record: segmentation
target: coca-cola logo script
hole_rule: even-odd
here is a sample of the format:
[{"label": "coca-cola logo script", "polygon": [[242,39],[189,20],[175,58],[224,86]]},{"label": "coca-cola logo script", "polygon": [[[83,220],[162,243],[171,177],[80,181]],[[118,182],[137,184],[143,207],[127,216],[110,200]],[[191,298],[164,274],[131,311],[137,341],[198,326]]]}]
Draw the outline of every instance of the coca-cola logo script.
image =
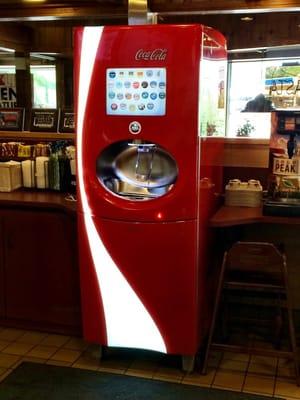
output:
[{"label": "coca-cola logo script", "polygon": [[166,59],[167,53],[167,49],[163,49],[159,48],[151,51],[146,51],[142,49],[140,49],[136,52],[135,59],[136,60],[142,60],[159,61],[163,61]]}]

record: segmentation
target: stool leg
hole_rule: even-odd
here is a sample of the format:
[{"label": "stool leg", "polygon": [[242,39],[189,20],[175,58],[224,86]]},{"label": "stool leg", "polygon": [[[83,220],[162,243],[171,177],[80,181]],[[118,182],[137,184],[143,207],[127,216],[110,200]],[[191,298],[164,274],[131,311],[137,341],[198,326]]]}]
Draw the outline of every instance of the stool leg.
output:
[{"label": "stool leg", "polygon": [[204,362],[203,360],[202,374],[206,374],[207,372],[208,359],[213,337],[215,326],[219,308],[221,295],[222,291],[224,277],[226,261],[227,257],[227,253],[225,253],[222,264],[221,271],[218,284],[216,295],[215,305],[214,306],[211,324],[209,331],[208,339],[205,353]]},{"label": "stool leg", "polygon": [[289,300],[289,296],[287,294],[287,305],[288,321],[290,337],[291,345],[295,367],[296,381],[298,386],[300,386],[299,371],[299,367],[297,351],[296,340],[295,330],[293,316],[293,311]]},{"label": "stool leg", "polygon": [[281,344],[283,331],[283,320],[282,309],[280,308],[278,308],[277,315],[275,316],[274,337],[273,345],[275,349],[279,349],[281,348]]},{"label": "stool leg", "polygon": [[224,301],[220,304],[222,307],[221,328],[220,326],[221,331],[221,335],[222,341],[227,342],[229,337],[229,332],[228,325],[229,327],[228,321],[228,317],[229,313],[228,308],[229,310],[228,304],[226,300],[226,293],[224,293],[224,298],[223,296]]}]

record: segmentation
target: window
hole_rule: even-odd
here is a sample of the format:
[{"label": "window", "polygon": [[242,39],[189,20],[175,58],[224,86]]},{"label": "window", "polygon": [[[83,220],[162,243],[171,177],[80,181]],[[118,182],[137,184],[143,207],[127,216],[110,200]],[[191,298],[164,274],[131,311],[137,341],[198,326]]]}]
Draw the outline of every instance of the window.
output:
[{"label": "window", "polygon": [[248,60],[238,61],[233,61],[229,62],[230,78],[229,87],[227,125],[227,136],[232,137],[247,136],[255,138],[267,138],[270,136],[271,122],[271,111],[283,109],[300,109],[300,59],[284,59],[279,59]]},{"label": "window", "polygon": [[11,65],[1,65],[0,68],[0,107],[7,108],[14,108],[16,105],[16,89],[15,70],[15,66]]},{"label": "window", "polygon": [[32,78],[33,88],[33,108],[56,108],[57,104],[56,93],[56,70],[55,65],[31,65],[30,69],[33,79]]},{"label": "window", "polygon": [[0,68],[0,74],[15,74],[16,68],[14,65],[1,65]]},{"label": "window", "polygon": [[204,58],[201,63],[200,87],[199,122],[200,132],[201,136],[225,136],[225,127],[226,115],[225,102],[226,91],[225,84],[227,69],[227,61],[216,59],[206,59]]}]

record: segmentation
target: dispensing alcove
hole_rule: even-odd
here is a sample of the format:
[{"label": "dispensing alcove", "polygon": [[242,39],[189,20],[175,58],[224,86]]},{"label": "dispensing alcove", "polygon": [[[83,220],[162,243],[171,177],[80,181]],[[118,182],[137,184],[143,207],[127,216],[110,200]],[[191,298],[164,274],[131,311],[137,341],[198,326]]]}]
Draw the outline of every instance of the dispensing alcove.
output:
[{"label": "dispensing alcove", "polygon": [[112,144],[99,154],[96,165],[96,171],[98,179],[105,188],[116,195],[132,200],[150,200],[162,196],[171,190],[178,176],[178,170],[176,162],[171,155],[157,144],[145,141],[137,140],[121,141]]}]

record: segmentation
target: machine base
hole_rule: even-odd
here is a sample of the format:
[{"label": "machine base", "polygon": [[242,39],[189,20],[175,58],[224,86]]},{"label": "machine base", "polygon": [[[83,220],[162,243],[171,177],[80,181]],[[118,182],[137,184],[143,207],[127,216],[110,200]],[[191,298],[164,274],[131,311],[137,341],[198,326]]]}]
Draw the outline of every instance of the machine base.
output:
[{"label": "machine base", "polygon": [[293,199],[291,199],[288,201],[285,199],[283,199],[287,201],[283,201],[277,200],[279,201],[267,200],[265,201],[263,207],[263,215],[275,216],[294,217],[300,217],[300,199],[295,199],[297,201],[292,201]]},{"label": "machine base", "polygon": [[183,354],[182,359],[182,370],[189,373],[193,372],[195,363],[195,356],[184,356]]},{"label": "machine base", "polygon": [[[182,371],[183,371],[187,373],[192,373],[194,370],[196,358],[196,356],[181,355],[182,361]],[[97,349],[94,354],[95,358],[98,358],[99,362],[103,359],[105,359],[109,358],[109,351],[110,347],[100,345]],[[124,350],[126,348],[120,348]]]}]

